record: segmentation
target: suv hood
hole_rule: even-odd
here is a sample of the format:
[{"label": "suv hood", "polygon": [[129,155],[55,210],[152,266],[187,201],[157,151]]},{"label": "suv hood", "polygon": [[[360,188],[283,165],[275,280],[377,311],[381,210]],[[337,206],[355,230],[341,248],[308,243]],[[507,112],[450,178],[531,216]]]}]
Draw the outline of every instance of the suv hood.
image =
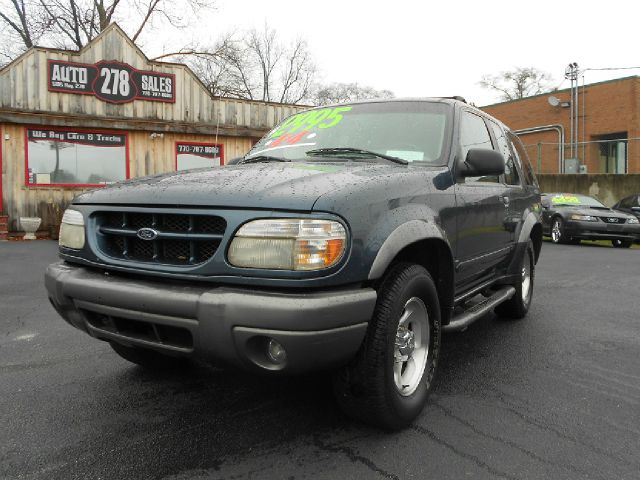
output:
[{"label": "suv hood", "polygon": [[299,210],[310,211],[318,198],[324,194],[380,176],[387,178],[395,173],[407,173],[407,167],[403,166],[372,163],[267,163],[239,165],[191,170],[129,180],[82,194],[75,198],[73,203],[80,204],[202,206]]}]

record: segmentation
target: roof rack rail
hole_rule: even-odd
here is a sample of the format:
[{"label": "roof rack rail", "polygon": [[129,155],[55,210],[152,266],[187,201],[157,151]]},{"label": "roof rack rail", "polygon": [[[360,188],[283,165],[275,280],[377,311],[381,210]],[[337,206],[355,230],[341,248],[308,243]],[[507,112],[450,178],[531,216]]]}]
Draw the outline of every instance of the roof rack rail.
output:
[{"label": "roof rack rail", "polygon": [[441,97],[447,99],[451,99],[463,102],[463,103],[467,103],[466,99],[464,97],[460,96],[451,96],[447,97]]}]

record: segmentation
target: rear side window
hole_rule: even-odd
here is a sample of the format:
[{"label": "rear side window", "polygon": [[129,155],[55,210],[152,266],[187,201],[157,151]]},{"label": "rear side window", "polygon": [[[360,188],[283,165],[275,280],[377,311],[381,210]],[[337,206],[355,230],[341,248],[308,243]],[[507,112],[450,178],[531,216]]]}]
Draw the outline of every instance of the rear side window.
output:
[{"label": "rear side window", "polygon": [[[488,149],[492,151],[493,147],[490,135],[484,120],[479,116],[463,110],[462,115],[460,131],[460,142],[463,158],[466,158],[467,153],[471,148],[482,149]],[[484,176],[482,177],[464,177],[464,183],[483,182],[499,183],[499,176]]]},{"label": "rear side window", "polygon": [[516,135],[509,131],[507,134],[511,142],[516,159],[516,160],[522,167],[523,179],[525,184],[529,185],[538,186],[537,180],[532,168],[525,149],[520,140]]},{"label": "rear side window", "polygon": [[492,121],[488,121],[492,129],[497,142],[497,148],[503,156],[505,160],[505,172],[504,177],[506,185],[520,185],[520,180],[518,170],[514,162],[514,158],[511,152],[509,142],[503,129],[496,123]]}]

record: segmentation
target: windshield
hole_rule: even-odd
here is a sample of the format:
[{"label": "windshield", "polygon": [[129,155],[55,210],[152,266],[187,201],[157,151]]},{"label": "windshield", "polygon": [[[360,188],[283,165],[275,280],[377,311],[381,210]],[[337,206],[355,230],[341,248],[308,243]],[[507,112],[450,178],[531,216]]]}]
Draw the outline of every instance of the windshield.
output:
[{"label": "windshield", "polygon": [[[309,151],[321,149],[357,149],[412,162],[430,165],[442,165],[446,163],[444,147],[451,107],[441,103],[417,101],[387,102],[344,105],[314,109],[294,115],[286,119],[257,143],[245,158],[267,155],[292,160],[318,161],[318,152],[307,155]],[[328,151],[320,157],[346,158],[344,154]]]},{"label": "windshield", "polygon": [[551,204],[555,206],[582,206],[591,207],[608,208],[597,200],[591,197],[582,195],[570,194],[555,194],[550,197]]}]

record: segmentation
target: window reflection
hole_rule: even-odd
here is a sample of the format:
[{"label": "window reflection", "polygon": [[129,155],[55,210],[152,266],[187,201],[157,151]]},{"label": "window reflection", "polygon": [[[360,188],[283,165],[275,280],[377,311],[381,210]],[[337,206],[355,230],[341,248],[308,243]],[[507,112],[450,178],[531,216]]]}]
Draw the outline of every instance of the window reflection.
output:
[{"label": "window reflection", "polygon": [[93,185],[107,184],[126,179],[126,139],[124,134],[109,134],[67,131],[58,130],[54,131],[28,129],[28,184]]},{"label": "window reflection", "polygon": [[203,168],[217,166],[221,165],[222,151],[222,146],[214,144],[202,144],[179,142],[176,145],[176,168],[178,171],[198,168]]}]

